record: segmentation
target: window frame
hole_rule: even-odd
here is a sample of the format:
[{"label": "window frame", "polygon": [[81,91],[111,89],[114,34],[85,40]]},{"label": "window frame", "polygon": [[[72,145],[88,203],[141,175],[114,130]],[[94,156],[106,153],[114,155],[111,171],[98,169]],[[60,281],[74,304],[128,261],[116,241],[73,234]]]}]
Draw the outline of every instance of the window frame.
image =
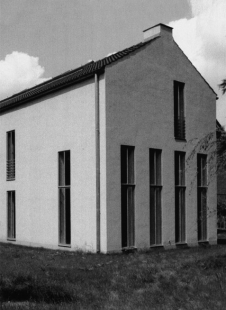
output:
[{"label": "window frame", "polygon": [[[186,174],[185,167],[186,157],[186,153],[181,151],[175,151],[174,157],[175,171],[175,243],[178,244],[186,244]],[[183,165],[183,167],[180,166]],[[178,163],[177,161],[178,158]]]},{"label": "window frame", "polygon": [[[207,154],[203,154],[199,153],[197,155],[197,226],[198,238],[198,242],[206,242],[208,239],[208,231],[207,212],[207,204],[208,182],[208,167]],[[203,212],[203,208],[202,202],[201,198],[204,197],[205,204],[204,208],[206,209]],[[205,213],[200,219],[200,213],[202,213],[205,212]],[[205,163],[204,167],[202,164],[203,159]],[[203,216],[205,216],[205,217],[203,221]],[[203,176],[204,173],[204,178]]]},{"label": "window frame", "polygon": [[[135,185],[136,187],[135,180],[135,147],[127,145],[121,145],[121,237],[122,249],[124,248],[135,247]],[[122,158],[124,157],[123,152],[126,152],[126,158]],[[127,166],[123,166],[124,163]],[[126,203],[126,209],[124,204]],[[131,153],[129,156],[129,151]],[[126,176],[125,174],[126,171]]]},{"label": "window frame", "polygon": [[[162,245],[162,186],[162,150],[158,149],[150,148],[149,151],[149,186],[150,196],[149,203],[150,221],[149,226],[150,224],[150,246],[153,247]],[[154,196],[152,196],[152,191],[154,191]],[[159,193],[159,199],[156,198]],[[152,168],[153,166],[154,174],[153,174]],[[152,201],[152,197],[154,197],[154,201]],[[159,201],[159,206],[156,205]],[[153,156],[153,162],[151,161]],[[152,219],[152,215],[155,217]],[[160,218],[160,223],[158,222]],[[152,175],[154,176],[152,179]],[[153,205],[154,202],[154,207]]]},{"label": "window frame", "polygon": [[[7,240],[10,241],[16,241],[16,191],[14,190],[10,191],[5,192],[7,193]],[[9,198],[11,201],[11,206],[9,203]],[[14,200],[13,203],[12,205],[12,200]],[[13,225],[13,229],[12,227]],[[10,196],[12,197],[9,197]]]},{"label": "window frame", "polygon": [[174,136],[176,140],[179,140],[186,141],[186,127],[185,108],[185,83],[177,81],[174,80]]},{"label": "window frame", "polygon": [[[71,247],[71,151],[69,150],[64,150],[66,151],[62,151],[58,152],[58,245],[62,247]],[[60,172],[61,174],[60,163],[60,158],[61,154],[63,154],[65,167],[64,168],[64,183],[69,183],[66,180],[68,176],[66,176],[66,153],[70,154],[69,155],[69,171],[67,170],[69,174],[69,180],[70,178],[69,184],[62,184],[61,179]],[[62,208],[64,212],[64,228],[63,226],[64,233],[62,237],[61,230],[61,222],[62,224],[61,214]],[[64,204],[65,205],[61,206],[61,191],[64,190]],[[69,191],[69,206],[67,205],[66,196],[66,191]],[[62,239],[64,239],[64,242],[62,242]],[[69,210],[66,209],[68,208]]]},{"label": "window frame", "polygon": [[15,143],[16,142],[15,135],[15,130],[11,130],[11,131],[6,132],[6,181],[14,181],[16,176],[15,169],[16,148]]}]

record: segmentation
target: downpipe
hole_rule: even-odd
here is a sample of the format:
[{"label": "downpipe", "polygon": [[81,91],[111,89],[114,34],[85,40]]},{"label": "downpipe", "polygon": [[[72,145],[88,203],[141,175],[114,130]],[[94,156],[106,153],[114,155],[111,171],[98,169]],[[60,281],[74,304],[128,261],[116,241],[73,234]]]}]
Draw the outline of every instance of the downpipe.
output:
[{"label": "downpipe", "polygon": [[100,117],[99,96],[99,77],[97,73],[95,75],[95,130],[96,150],[96,246],[97,252],[100,252]]}]

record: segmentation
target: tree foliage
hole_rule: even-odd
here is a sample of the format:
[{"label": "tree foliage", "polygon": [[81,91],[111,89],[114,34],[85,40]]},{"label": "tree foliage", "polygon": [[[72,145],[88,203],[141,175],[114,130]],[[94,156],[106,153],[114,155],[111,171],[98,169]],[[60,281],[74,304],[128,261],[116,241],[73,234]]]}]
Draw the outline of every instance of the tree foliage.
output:
[{"label": "tree foliage", "polygon": [[[208,155],[207,163],[209,176],[208,180],[209,184],[213,179],[215,179],[217,175],[221,178],[223,176],[222,180],[225,180],[226,168],[226,132],[221,124],[216,120],[216,131],[210,132],[201,139],[195,139],[189,142],[196,146],[194,146],[188,158],[188,162],[194,158],[197,153],[207,153]],[[226,217],[226,206],[225,201],[218,200],[217,210],[218,216],[218,220],[220,216]],[[226,80],[225,78],[219,86],[224,95],[226,92]]]},{"label": "tree foliage", "polygon": [[219,86],[221,89],[223,94],[225,94],[226,90],[226,79],[222,80],[222,82],[223,83],[219,84]]},{"label": "tree foliage", "polygon": [[[224,129],[217,120],[217,136],[216,134],[217,140],[217,160],[219,168],[223,171],[223,170],[226,171],[226,133]],[[223,94],[225,94],[226,90],[226,79],[222,80],[221,84],[219,84],[219,88],[221,89]]]}]

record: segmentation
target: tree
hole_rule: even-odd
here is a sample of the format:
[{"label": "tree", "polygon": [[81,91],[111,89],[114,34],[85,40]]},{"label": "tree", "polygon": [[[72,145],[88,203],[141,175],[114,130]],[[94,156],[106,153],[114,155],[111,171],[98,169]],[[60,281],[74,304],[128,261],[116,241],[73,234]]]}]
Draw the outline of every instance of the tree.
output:
[{"label": "tree", "polygon": [[[217,135],[216,133],[217,141],[217,167],[218,177],[220,178],[221,182],[224,182],[226,177],[226,133],[224,129],[219,123],[217,120]],[[226,206],[225,197],[224,199],[220,199],[220,197],[218,197],[217,210],[218,217],[218,221],[222,223],[224,228],[225,225],[226,215]],[[223,94],[225,94],[226,90],[226,80],[225,78],[219,86],[221,89]]]},{"label": "tree", "polygon": [[[216,174],[225,185],[226,181],[226,132],[219,122],[216,119],[216,131],[209,133],[202,138],[198,140],[194,139],[193,141],[188,141],[194,146],[187,160],[189,165],[189,161],[192,160],[194,156],[198,153],[208,153],[208,159],[207,163],[209,172],[209,177],[208,182],[210,183],[214,177],[215,180]],[[217,205],[217,209],[218,221],[226,222],[226,190],[223,188],[225,192],[225,196],[218,196]],[[219,86],[224,95],[226,92],[226,80],[225,78]]]},{"label": "tree", "polygon": [[221,89],[223,94],[225,94],[226,90],[226,79],[222,80],[222,82],[223,83],[219,84],[219,86]]},{"label": "tree", "polygon": [[[224,171],[226,171],[226,133],[224,129],[217,120],[217,164],[219,167],[217,168],[220,168]],[[221,88],[223,94],[225,94],[226,90],[226,79],[224,79],[220,85],[219,83],[219,87]]]},{"label": "tree", "polygon": [[[214,160],[214,156],[216,158],[217,162],[216,168],[212,167],[212,170],[216,170],[215,171],[215,173],[220,172],[225,172],[226,174],[226,132],[219,122],[216,119],[216,139],[215,136],[215,132],[208,133],[207,135],[200,140],[199,140],[194,149],[194,153],[198,151],[206,151],[210,154],[209,159],[209,165]],[[223,94],[225,94],[226,92],[226,79],[224,79],[220,85],[219,83],[219,88],[221,88]]]}]

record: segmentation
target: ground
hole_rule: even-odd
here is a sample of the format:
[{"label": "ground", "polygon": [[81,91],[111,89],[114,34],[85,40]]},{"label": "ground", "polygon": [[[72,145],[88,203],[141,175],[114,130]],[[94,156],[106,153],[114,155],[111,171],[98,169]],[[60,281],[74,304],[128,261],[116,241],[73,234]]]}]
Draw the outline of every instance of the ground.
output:
[{"label": "ground", "polygon": [[107,255],[76,252],[53,251],[40,248],[29,248],[6,244],[0,244],[0,309],[140,309],[212,309],[225,309],[226,299],[226,245],[208,246],[171,250],[148,250],[135,253]]}]

